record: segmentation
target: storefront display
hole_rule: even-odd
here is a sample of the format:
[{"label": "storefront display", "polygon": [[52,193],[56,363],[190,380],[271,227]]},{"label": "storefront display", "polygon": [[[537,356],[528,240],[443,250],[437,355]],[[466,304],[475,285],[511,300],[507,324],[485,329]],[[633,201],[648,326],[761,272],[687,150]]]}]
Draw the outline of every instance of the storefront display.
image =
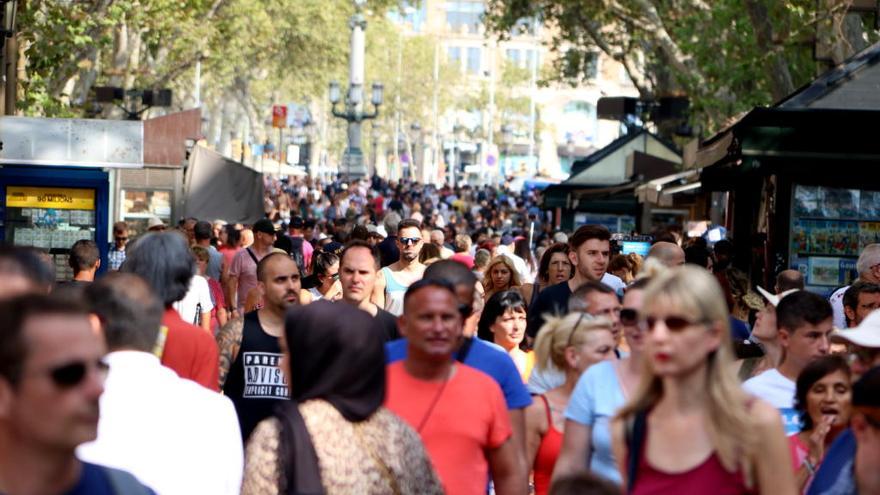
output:
[{"label": "storefront display", "polygon": [[96,240],[95,190],[84,188],[31,187],[21,186],[7,186],[5,196],[6,220],[6,237],[13,245],[34,247],[46,250],[54,260],[57,280],[67,280],[73,275],[68,263],[69,248],[80,239]]},{"label": "storefront display", "polygon": [[807,286],[830,287],[849,284],[857,276],[856,261],[861,250],[868,244],[880,242],[880,192],[851,189],[839,189],[816,186],[795,185],[792,197],[790,259],[792,268],[800,270],[804,274]]},{"label": "storefront display", "polygon": [[167,190],[122,190],[122,218],[127,224],[133,236],[146,231],[149,219],[154,217],[160,219],[167,225],[172,225],[172,192]]}]

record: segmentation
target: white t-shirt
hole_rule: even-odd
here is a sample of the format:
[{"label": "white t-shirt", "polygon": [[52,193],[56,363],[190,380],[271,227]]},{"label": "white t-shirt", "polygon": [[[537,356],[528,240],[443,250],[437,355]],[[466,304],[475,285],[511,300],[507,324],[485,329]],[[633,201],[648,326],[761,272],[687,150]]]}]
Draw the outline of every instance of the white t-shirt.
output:
[{"label": "white t-shirt", "polygon": [[174,308],[180,315],[181,319],[186,322],[195,324],[197,320],[198,305],[202,305],[200,309],[201,313],[210,313],[214,307],[211,297],[210,291],[207,280],[203,276],[194,275],[190,283],[189,288],[183,299],[172,304]]},{"label": "white t-shirt", "polygon": [[800,421],[799,414],[794,408],[794,399],[796,391],[796,383],[782,375],[777,369],[773,368],[745,381],[742,386],[745,391],[779,409],[787,435],[796,434],[800,429]]},{"label": "white t-shirt", "polygon": [[620,295],[627,285],[618,277],[610,273],[606,272],[602,277],[601,282],[607,285],[613,289]]},{"label": "white t-shirt", "polygon": [[847,329],[846,318],[843,305],[843,298],[845,293],[849,288],[851,286],[846,286],[838,289],[829,297],[829,303],[831,304],[833,311],[833,322],[835,327],[841,329]]}]

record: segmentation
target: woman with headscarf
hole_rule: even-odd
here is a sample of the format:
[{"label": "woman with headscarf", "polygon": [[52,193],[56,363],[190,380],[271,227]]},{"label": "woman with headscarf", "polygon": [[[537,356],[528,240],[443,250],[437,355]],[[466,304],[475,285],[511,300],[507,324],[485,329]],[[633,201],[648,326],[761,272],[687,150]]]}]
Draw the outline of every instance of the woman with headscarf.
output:
[{"label": "woman with headscarf", "polygon": [[367,313],[345,304],[318,301],[289,311],[281,344],[284,355],[280,365],[290,383],[291,401],[278,409],[276,416],[259,423],[248,443],[242,494],[415,494],[442,493],[442,489],[418,436],[406,423],[382,406],[385,394],[385,366],[381,332]]}]

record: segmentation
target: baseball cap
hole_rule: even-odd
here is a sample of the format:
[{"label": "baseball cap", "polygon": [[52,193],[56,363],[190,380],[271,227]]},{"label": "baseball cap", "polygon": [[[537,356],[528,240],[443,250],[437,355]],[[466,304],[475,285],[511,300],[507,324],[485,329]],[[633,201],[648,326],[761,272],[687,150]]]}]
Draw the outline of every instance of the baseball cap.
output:
[{"label": "baseball cap", "polygon": [[831,336],[831,341],[836,342],[851,343],[862,347],[871,348],[880,348],[880,311],[874,310],[857,326],[849,329],[835,331]]},{"label": "baseball cap", "polygon": [[786,296],[799,290],[800,289],[791,289],[783,292],[779,294],[773,294],[768,291],[760,286],[757,286],[757,290],[769,303],[775,307],[779,304],[780,300]]},{"label": "baseball cap", "polygon": [[274,235],[276,232],[274,225],[269,219],[259,219],[253,226],[252,229],[255,232],[261,232]]}]

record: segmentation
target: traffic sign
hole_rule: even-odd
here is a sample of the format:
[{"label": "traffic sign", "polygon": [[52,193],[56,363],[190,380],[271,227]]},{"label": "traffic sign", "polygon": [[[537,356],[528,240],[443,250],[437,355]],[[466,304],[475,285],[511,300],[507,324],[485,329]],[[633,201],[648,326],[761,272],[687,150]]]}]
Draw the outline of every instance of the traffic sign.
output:
[{"label": "traffic sign", "polygon": [[275,128],[285,128],[287,125],[287,106],[283,105],[273,105],[272,110],[272,126]]}]

